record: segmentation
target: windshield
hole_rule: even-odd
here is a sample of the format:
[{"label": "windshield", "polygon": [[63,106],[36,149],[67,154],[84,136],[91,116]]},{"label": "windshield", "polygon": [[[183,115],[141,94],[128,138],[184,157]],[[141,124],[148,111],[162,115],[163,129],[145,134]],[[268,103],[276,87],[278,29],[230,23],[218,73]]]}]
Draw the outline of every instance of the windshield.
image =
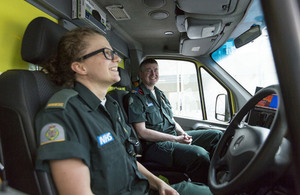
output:
[{"label": "windshield", "polygon": [[[225,44],[212,54],[212,58],[226,71],[238,82],[251,94],[253,95],[259,87],[265,87],[274,84],[278,84],[278,81],[274,62],[273,58],[268,34],[267,29],[265,25],[264,19],[261,15],[260,19],[262,33],[260,36],[253,41],[237,49],[234,45],[233,39],[228,40]],[[245,22],[249,22],[246,17]]]}]

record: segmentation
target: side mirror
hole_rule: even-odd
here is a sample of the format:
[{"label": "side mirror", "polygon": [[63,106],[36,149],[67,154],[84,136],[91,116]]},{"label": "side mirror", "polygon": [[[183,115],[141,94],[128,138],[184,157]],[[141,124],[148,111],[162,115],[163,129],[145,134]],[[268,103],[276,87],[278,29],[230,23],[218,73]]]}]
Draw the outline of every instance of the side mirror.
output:
[{"label": "side mirror", "polygon": [[215,109],[215,119],[223,122],[227,122],[231,119],[230,115],[230,111],[228,102],[228,98],[226,94],[218,94],[216,98]]},{"label": "side mirror", "polygon": [[252,41],[258,37],[262,34],[261,31],[260,26],[258,25],[253,25],[255,26],[251,26],[249,30],[245,31],[245,32],[235,39],[234,40],[235,47],[238,48],[243,46]]}]

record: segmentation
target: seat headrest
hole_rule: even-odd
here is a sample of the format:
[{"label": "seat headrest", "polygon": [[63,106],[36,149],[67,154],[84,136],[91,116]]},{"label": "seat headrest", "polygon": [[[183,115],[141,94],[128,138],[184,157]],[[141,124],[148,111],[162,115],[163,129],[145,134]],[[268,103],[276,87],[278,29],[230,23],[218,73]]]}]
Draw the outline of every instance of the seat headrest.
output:
[{"label": "seat headrest", "polygon": [[57,50],[57,46],[61,37],[68,30],[54,22],[46,18],[42,17],[39,17],[34,19],[29,23],[27,27],[22,41],[21,54],[23,60],[37,65],[41,65],[49,59]]},{"label": "seat headrest", "polygon": [[132,88],[132,84],[128,71],[122,68],[118,67],[119,74],[121,79],[120,80],[120,81],[114,84],[113,83],[113,87],[121,87],[121,88],[125,87],[126,90],[131,90]]}]

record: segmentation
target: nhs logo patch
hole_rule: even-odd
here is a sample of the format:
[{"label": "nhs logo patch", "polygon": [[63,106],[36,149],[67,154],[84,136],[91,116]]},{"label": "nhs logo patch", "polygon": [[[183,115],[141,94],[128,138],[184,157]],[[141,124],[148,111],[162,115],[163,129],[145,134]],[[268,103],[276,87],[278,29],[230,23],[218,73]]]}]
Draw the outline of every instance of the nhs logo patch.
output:
[{"label": "nhs logo patch", "polygon": [[114,139],[109,131],[108,133],[106,133],[97,137],[98,141],[98,142],[100,145],[101,146],[110,142],[114,140]]}]

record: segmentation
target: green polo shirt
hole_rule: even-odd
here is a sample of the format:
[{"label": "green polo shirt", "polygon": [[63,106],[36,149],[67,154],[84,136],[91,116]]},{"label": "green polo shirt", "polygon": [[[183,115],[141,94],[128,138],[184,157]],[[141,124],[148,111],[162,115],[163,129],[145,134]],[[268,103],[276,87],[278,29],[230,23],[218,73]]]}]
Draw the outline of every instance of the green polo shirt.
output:
[{"label": "green polo shirt", "polygon": [[125,143],[131,132],[131,128],[126,124],[118,103],[109,96],[106,96],[105,108],[99,99],[87,88],[80,83],[76,83],[74,89],[64,89],[56,93],[49,101],[45,108],[36,116],[36,122],[37,140],[40,145],[37,152],[36,169],[50,172],[48,160],[76,158],[82,159],[89,169],[91,177],[91,188],[94,194],[144,194],[148,191],[149,187],[148,181],[137,169],[136,159],[128,154],[125,147]]},{"label": "green polo shirt", "polygon": [[156,99],[153,94],[150,90],[146,88],[144,84],[140,84],[138,87],[131,91],[128,104],[129,104],[128,109],[128,118],[130,123],[145,122],[147,128],[174,135],[176,135],[175,127],[175,123],[173,120],[173,115],[170,103],[166,97],[163,92],[156,87],[154,87]]}]

